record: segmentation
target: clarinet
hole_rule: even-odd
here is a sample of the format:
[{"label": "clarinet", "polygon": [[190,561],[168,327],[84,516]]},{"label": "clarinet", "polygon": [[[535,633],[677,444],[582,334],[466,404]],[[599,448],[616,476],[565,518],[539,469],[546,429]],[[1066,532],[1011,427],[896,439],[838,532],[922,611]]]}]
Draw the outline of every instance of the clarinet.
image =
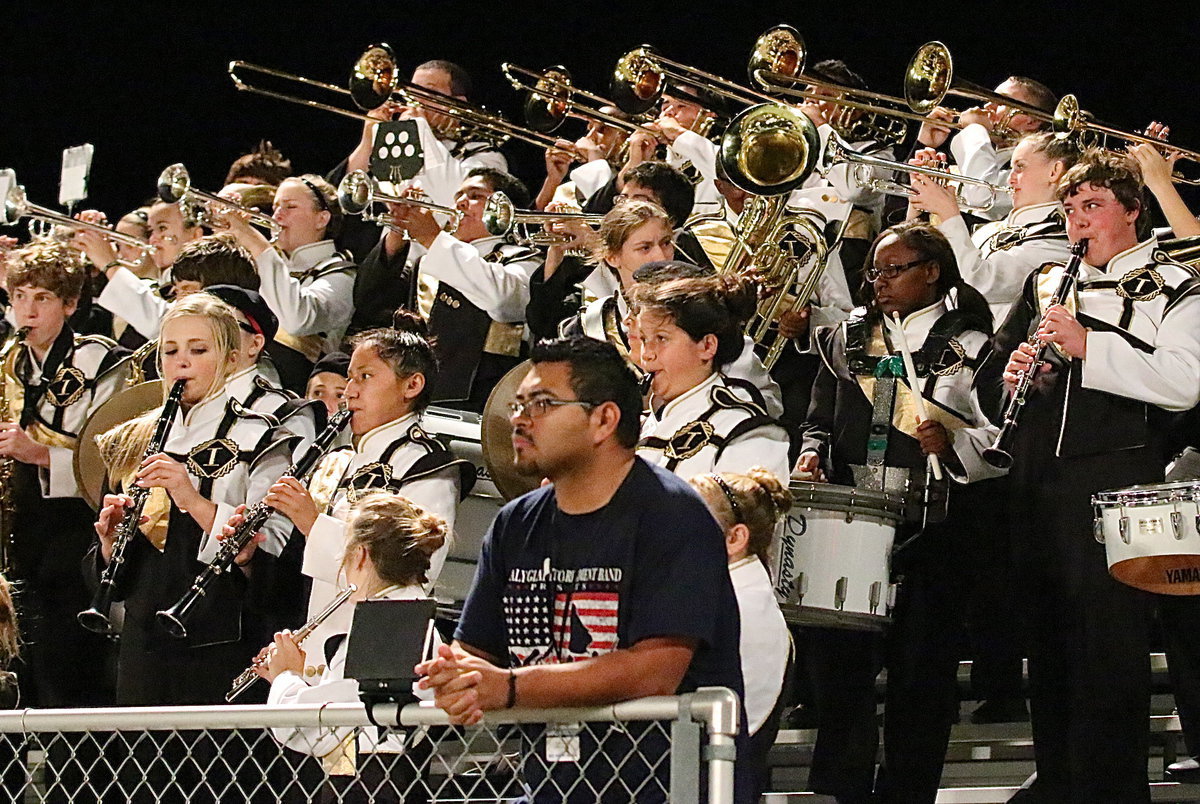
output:
[{"label": "clarinet", "polygon": [[[1036,341],[1036,352],[1030,367],[1020,374],[1016,387],[1005,408],[1001,428],[992,446],[983,451],[982,456],[987,463],[999,469],[1009,469],[1013,463],[1011,449],[1021,415],[1034,382],[1046,360],[1049,343],[1044,341]],[[1087,251],[1089,241],[1085,237],[1071,246],[1070,258],[1065,267],[1062,278],[1047,306],[1062,305],[1078,277],[1083,258]]]},{"label": "clarinet", "polygon": [[[171,635],[180,639],[186,638],[188,621],[213,580],[231,570],[237,555],[250,544],[254,536],[275,511],[262,500],[246,510],[243,521],[233,534],[223,540],[217,554],[195,579],[187,592],[171,608],[156,612],[156,621]],[[326,427],[298,460],[283,474],[304,482],[348,423],[352,415],[350,411],[340,410],[331,419]]]},{"label": "clarinet", "polygon": [[[101,574],[98,587],[89,608],[76,614],[79,624],[89,631],[100,634],[112,634],[110,614],[115,591],[122,581],[119,575],[126,560],[129,545],[136,535],[144,508],[151,494],[152,488],[135,485],[130,492],[132,503],[124,509],[122,518],[114,531],[114,541],[110,561]],[[182,396],[187,380],[182,378],[173,384],[164,404],[153,434],[145,450],[143,459],[163,451],[173,423],[179,409]]]},{"label": "clarinet", "polygon": [[[291,635],[297,644],[301,644],[338,609],[346,602],[357,589],[355,585],[351,584],[344,590],[323,610],[306,623],[298,630]],[[232,682],[230,691],[225,694],[225,701],[232,702],[261,678],[256,673],[257,661],[245,670]]]}]

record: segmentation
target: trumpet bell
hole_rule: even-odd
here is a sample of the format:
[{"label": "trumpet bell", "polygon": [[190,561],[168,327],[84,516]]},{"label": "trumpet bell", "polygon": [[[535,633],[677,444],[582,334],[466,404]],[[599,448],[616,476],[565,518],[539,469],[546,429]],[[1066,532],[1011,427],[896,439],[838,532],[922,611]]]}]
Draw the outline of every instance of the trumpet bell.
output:
[{"label": "trumpet bell", "polygon": [[752,84],[769,91],[773,86],[761,78],[762,72],[788,76],[797,76],[803,72],[806,59],[806,48],[802,36],[795,27],[788,25],[778,25],[769,29],[757,38],[747,66],[748,75]]},{"label": "trumpet bell", "polygon": [[784,105],[764,103],[745,109],[732,119],[722,139],[719,155],[721,165],[731,182],[747,192],[757,195],[774,195],[788,192],[800,186],[815,169],[821,149],[817,128],[808,117]]},{"label": "trumpet bell", "polygon": [[529,127],[541,133],[550,133],[558,129],[566,119],[571,105],[572,76],[565,66],[554,65],[545,69],[542,76],[535,85],[537,91],[528,93],[523,105],[524,118]]},{"label": "trumpet bell", "polygon": [[185,197],[190,186],[190,178],[186,167],[181,163],[176,163],[163,170],[158,179],[157,188],[160,199],[167,203],[177,203]]},{"label": "trumpet bell", "polygon": [[639,115],[648,111],[661,99],[666,83],[666,74],[654,59],[653,50],[648,46],[644,45],[625,54],[617,63],[610,84],[610,93],[618,107],[624,112],[631,115]]},{"label": "trumpet bell", "polygon": [[8,179],[9,190],[3,201],[3,205],[0,212],[3,216],[0,225],[7,226],[16,225],[24,214],[27,207],[27,202],[24,190],[17,182],[16,172],[10,168],[0,169],[0,174]]},{"label": "trumpet bell", "polygon": [[353,171],[345,176],[337,188],[337,197],[339,205],[344,213],[350,215],[358,215],[365,211],[373,201],[373,187],[369,175],[363,171]]},{"label": "trumpet bell", "polygon": [[953,84],[953,61],[948,47],[940,41],[932,41],[921,46],[911,59],[905,73],[904,82],[905,99],[912,110],[921,114],[926,114],[941,103]]},{"label": "trumpet bell", "polygon": [[369,110],[377,108],[387,102],[398,85],[397,61],[393,50],[386,42],[370,46],[356,61],[353,68],[348,87],[352,100],[360,109]]},{"label": "trumpet bell", "polygon": [[482,216],[482,220],[486,230],[493,236],[507,236],[512,230],[515,223],[515,207],[511,200],[502,191],[496,191],[486,200]]}]

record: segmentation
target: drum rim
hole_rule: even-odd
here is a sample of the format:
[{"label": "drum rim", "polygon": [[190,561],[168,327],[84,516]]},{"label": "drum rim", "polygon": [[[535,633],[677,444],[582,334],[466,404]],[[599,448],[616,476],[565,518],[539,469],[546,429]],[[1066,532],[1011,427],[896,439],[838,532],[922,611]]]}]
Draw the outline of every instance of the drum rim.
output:
[{"label": "drum rim", "polygon": [[[1163,503],[1168,504],[1181,500],[1187,502],[1200,501],[1200,479],[1149,484],[1143,484],[1107,490],[1095,493],[1092,498],[1092,504],[1098,507],[1117,507],[1125,505],[1149,505]],[[1191,493],[1185,495],[1177,493],[1185,490]]]},{"label": "drum rim", "polygon": [[[798,507],[820,510],[841,511],[866,516],[872,515],[884,519],[902,519],[905,508],[904,496],[900,493],[833,484],[794,480],[788,485],[793,497],[793,508]],[[824,501],[831,502],[833,506],[823,507],[817,504]]]}]

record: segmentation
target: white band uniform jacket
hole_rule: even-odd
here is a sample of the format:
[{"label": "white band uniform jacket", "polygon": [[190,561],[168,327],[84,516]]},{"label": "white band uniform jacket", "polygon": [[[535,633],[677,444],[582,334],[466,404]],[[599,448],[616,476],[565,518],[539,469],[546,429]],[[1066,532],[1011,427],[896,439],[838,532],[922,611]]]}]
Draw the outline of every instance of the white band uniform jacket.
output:
[{"label": "white band uniform jacket", "polygon": [[[305,677],[289,670],[279,674],[272,683],[266,704],[280,706],[321,703],[355,703],[359,701],[358,681],[343,677],[349,641],[343,638],[327,665],[324,655],[326,638],[348,633],[355,603],[341,606],[346,615],[343,619],[346,627],[331,633],[323,628],[313,632],[302,647],[307,667],[320,666],[321,672]],[[339,748],[356,729],[352,727],[330,727],[326,728],[276,728],[271,731],[277,741],[288,748],[319,758],[326,757]],[[381,744],[376,726],[359,729],[357,750],[361,752],[374,751],[402,753],[405,741],[401,733],[390,734]],[[396,600],[418,600],[427,597],[421,586],[393,587],[371,599]],[[427,700],[432,699],[432,692],[418,689],[415,683],[412,690],[418,697]],[[434,651],[440,643],[435,629],[433,643]]]},{"label": "white band uniform jacket", "polygon": [[[305,544],[302,572],[313,579],[307,614],[310,618],[324,609],[338,595],[340,570],[347,539],[347,521],[353,505],[351,497],[373,489],[394,491],[447,521],[447,533],[452,534],[462,485],[458,468],[453,467],[397,485],[417,460],[431,453],[428,437],[420,427],[418,414],[413,413],[371,430],[360,438],[356,450],[343,449],[329,454],[314,473],[314,484],[320,478],[338,485],[325,512],[317,517]],[[313,634],[314,644],[323,644],[323,640],[334,634],[348,632],[351,609],[344,607],[322,624]],[[431,587],[436,581],[449,549],[451,536],[432,557],[428,577]]]},{"label": "white band uniform jacket", "polygon": [[163,295],[163,286],[169,284],[169,269],[164,271],[159,281],[143,279],[122,265],[115,270],[95,302],[103,308],[126,321],[137,333],[150,340],[158,338],[162,318],[170,307],[170,302]]},{"label": "white band uniform jacket", "polygon": [[996,221],[979,226],[973,234],[969,232],[964,218],[960,215],[941,222],[938,226],[953,248],[963,279],[982,294],[988,303],[996,326],[1002,323],[1013,303],[1019,296],[1029,274],[1047,263],[1065,263],[1069,257],[1069,244],[1065,229],[1065,220],[1060,203],[1051,202],[1014,209],[1003,221]]},{"label": "white band uniform jacket", "polygon": [[[1014,147],[996,148],[991,139],[991,134],[983,125],[972,123],[950,138],[949,149],[960,175],[982,180],[995,185],[1006,186],[1012,169],[1008,167]],[[996,193],[991,208],[973,213],[979,217],[994,221],[1004,219],[1012,209],[1012,196],[1007,193]],[[971,205],[981,205],[986,202],[990,191],[978,185],[966,185],[961,192],[962,197]]]},{"label": "white band uniform jacket", "polygon": [[[785,431],[768,416],[765,409],[750,391],[736,382],[729,383],[724,375],[716,373],[646,417],[636,453],[650,463],[664,467],[685,479],[709,472],[745,472],[753,466],[762,466],[776,475],[784,485],[789,482],[788,439]],[[755,417],[763,422],[746,430],[743,424]],[[725,443],[732,433],[733,439]]]},{"label": "white band uniform jacket", "polygon": [[260,293],[271,310],[277,316],[281,330],[295,337],[318,335],[324,337],[324,352],[337,351],[354,310],[353,292],[356,270],[354,266],[338,265],[344,261],[331,240],[324,240],[300,246],[288,257],[274,247],[268,248],[258,255],[255,262],[261,281]]},{"label": "white band uniform jacket", "polygon": [[[50,458],[49,467],[39,467],[38,473],[42,494],[46,498],[81,497],[73,467],[76,438],[91,414],[114,394],[124,388],[130,365],[129,361],[112,357],[116,344],[110,339],[98,335],[80,336],[65,327],[47,354],[47,361],[59,351],[66,350],[52,377],[43,377],[45,363],[38,363],[28,344],[14,350],[4,370],[9,373],[7,384],[10,413],[15,421],[22,415],[20,400],[33,392],[36,385],[47,384],[36,406],[30,426],[33,439],[48,446]],[[23,394],[17,393],[23,385]]]},{"label": "white band uniform jacket", "polygon": [[[238,505],[251,505],[263,499],[269,489],[291,465],[291,454],[298,437],[279,428],[275,417],[246,409],[229,396],[224,388],[194,406],[185,415],[181,410],[172,426],[164,452],[185,465],[190,479],[203,496],[217,505],[213,527],[200,546],[196,560],[206,563],[215,556],[221,545],[217,538]],[[268,538],[257,548],[277,557],[281,553],[290,532],[290,523],[279,514],[270,518],[261,530]]]},{"label": "white band uniform jacket", "polygon": [[730,565],[729,570],[738,603],[741,627],[740,636],[740,650],[745,697],[745,708],[749,734],[753,735],[763,726],[775,705],[782,689],[790,645],[789,633],[775,594],[770,576],[765,566],[757,557],[751,556]]}]

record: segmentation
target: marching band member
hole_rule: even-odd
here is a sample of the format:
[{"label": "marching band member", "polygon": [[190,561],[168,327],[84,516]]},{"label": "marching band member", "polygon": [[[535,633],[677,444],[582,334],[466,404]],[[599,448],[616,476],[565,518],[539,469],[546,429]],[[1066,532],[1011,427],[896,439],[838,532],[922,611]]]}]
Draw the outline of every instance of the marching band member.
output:
[{"label": "marching band member", "polygon": [[[215,297],[202,292],[176,302],[163,321],[158,343],[164,386],[186,378],[179,419],[174,422],[164,452],[140,460],[159,410],[116,427],[99,440],[111,477],[127,486],[134,482],[166,493],[152,496],[140,535],[128,544],[125,588],[116,590],[127,612],[119,647],[117,697],[118,705],[209,704],[222,702],[229,678],[236,676],[263,643],[264,613],[254,611],[249,602],[255,571],[281,552],[287,536],[278,520],[267,524],[266,539],[243,572],[223,573],[213,580],[185,640],[169,636],[155,621],[155,613],[176,603],[218,549],[217,534],[238,505],[259,501],[290,463],[292,436],[278,429],[275,418],[246,409],[229,396],[225,385],[237,366],[239,330],[233,309]],[[111,558],[114,532],[131,498],[118,494],[106,495],[96,528],[98,537],[84,566],[94,581]]]},{"label": "marching band member", "polygon": [[[930,122],[921,125],[917,136],[917,145],[940,149],[949,138],[949,151],[960,174],[999,185],[1006,182],[1013,145],[1006,139],[1002,139],[998,130],[1003,129],[1017,136],[1047,130],[1050,124],[1003,105],[989,102],[981,108],[973,108],[957,114],[957,121],[963,126],[952,138],[950,129],[938,125],[938,121],[953,121],[957,113],[945,107],[935,107],[927,116]],[[1011,76],[995,88],[994,92],[1052,114],[1058,102],[1057,96],[1045,85],[1033,79],[1020,76]],[[987,220],[1002,220],[1011,210],[1010,199],[999,195],[991,208],[974,214]],[[962,196],[973,205],[981,206],[987,201],[985,188],[965,187]]]},{"label": "marching band member", "polygon": [[[157,201],[150,206],[148,221],[150,229],[149,243],[155,247],[151,257],[158,271],[157,282],[147,281],[118,263],[118,253],[111,243],[99,233],[81,229],[75,236],[75,240],[94,265],[105,273],[108,282],[96,300],[97,304],[124,320],[147,341],[157,338],[159,324],[168,307],[172,292],[171,268],[185,245],[202,237],[204,232],[200,224],[184,213],[180,205]],[[81,214],[81,218],[88,219],[87,214]]]},{"label": "marching band member", "polygon": [[5,534],[13,566],[11,579],[20,582],[23,637],[28,647],[26,658],[32,672],[21,674],[25,700],[39,706],[64,707],[110,703],[111,687],[101,679],[76,673],[78,661],[101,668],[106,650],[104,639],[80,629],[74,616],[88,605],[89,596],[78,568],[91,540],[89,528],[93,515],[78,488],[73,468],[76,439],[90,413],[124,385],[128,365],[120,360],[127,353],[103,335],[77,336],[68,323],[83,287],[85,268],[77,251],[59,242],[36,242],[13,253],[5,278],[17,328],[25,330],[23,342],[10,341],[2,367],[5,419],[0,425],[0,455],[12,461],[4,504],[13,509],[13,534]]},{"label": "marching band member", "polygon": [[240,156],[231,164],[224,181],[225,186],[238,184],[243,185],[262,185],[274,188],[279,186],[285,179],[292,175],[292,163],[269,141],[261,140],[253,150]]},{"label": "marching band member", "polygon": [[924,175],[912,174],[911,183],[914,193],[909,200],[910,215],[914,210],[937,215],[938,227],[953,246],[963,278],[987,299],[995,322],[1002,322],[1013,302],[1019,297],[1026,277],[1046,262],[1066,262],[1069,250],[1062,207],[1056,196],[1057,182],[1078,158],[1079,150],[1074,142],[1045,131],[1024,136],[1013,150],[1008,184],[1012,189],[1012,210],[1005,219],[981,226],[972,234],[960,211],[955,189]]},{"label": "marching band member", "polygon": [[743,326],[755,308],[757,285],[743,277],[708,276],[671,280],[653,285],[637,285],[632,292],[635,304],[636,344],[633,351],[637,365],[651,377],[650,414],[643,424],[637,452],[649,462],[664,467],[686,479],[700,473],[716,471],[744,471],[755,465],[764,465],[785,483],[789,475],[787,435],[769,414],[763,397],[751,383],[725,376],[721,369],[743,351]]},{"label": "marching band member", "polygon": [[[1168,150],[1166,158],[1157,147],[1146,143],[1132,143],[1128,150],[1141,169],[1146,188],[1152,193],[1159,205],[1175,237],[1188,237],[1200,235],[1200,222],[1183,201],[1172,179],[1173,168],[1177,157]],[[1151,135],[1165,138],[1170,129],[1154,122],[1147,130]]]},{"label": "marching band member", "polygon": [[746,473],[703,474],[694,476],[689,482],[699,492],[724,533],[730,573],[737,599],[741,626],[740,650],[750,748],[746,761],[751,762],[756,780],[756,801],[766,789],[768,780],[767,754],[777,735],[784,683],[792,651],[791,638],[777,601],[768,569],[770,546],[778,524],[788,514],[792,501],[791,494],[775,475],[761,467],[753,467]]},{"label": "marching band member", "polygon": [[321,402],[325,407],[330,417],[339,409],[347,383],[350,357],[342,352],[336,352],[324,356],[317,362],[306,386],[305,398]]},{"label": "marching band member", "polygon": [[247,221],[236,215],[225,215],[230,232],[255,260],[261,281],[260,292],[279,320],[280,328],[275,340],[281,345],[272,352],[286,388],[300,390],[321,354],[337,350],[353,313],[354,264],[337,251],[333,238],[337,236],[343,218],[334,188],[322,178],[310,173],[286,179],[276,191],[273,216],[281,228],[274,244]]},{"label": "marching band member", "polygon": [[[318,467],[307,487],[294,478],[284,477],[272,486],[265,501],[286,516],[305,537],[303,572],[313,579],[309,603],[309,617],[325,608],[337,593],[338,573],[346,548],[346,523],[351,507],[363,494],[376,489],[397,492],[445,520],[452,534],[458,502],[469,491],[475,472],[465,462],[456,461],[444,445],[420,427],[420,414],[428,404],[437,374],[437,364],[430,344],[417,332],[417,320],[409,320],[409,329],[378,329],[355,336],[344,400],[351,416],[354,447],[330,452]],[[449,548],[449,540],[431,557],[430,582],[435,584]],[[316,643],[349,623],[335,614],[314,636]],[[316,666],[305,670],[309,678],[317,674]]]},{"label": "marching band member", "polygon": [[1031,364],[1029,334],[1055,346],[1026,406],[1013,449],[1011,509],[1021,599],[1027,602],[1030,633],[1029,670],[1037,780],[1030,792],[1036,801],[1149,801],[1147,771],[1149,699],[1148,624],[1151,596],[1114,580],[1108,573],[1105,550],[1093,537],[1092,494],[1103,489],[1163,481],[1162,421],[1170,411],[1188,410],[1200,401],[1200,337],[1193,323],[1200,312],[1194,269],[1165,261],[1154,238],[1138,240],[1147,229],[1140,174],[1132,159],[1090,151],[1064,175],[1058,186],[1071,241],[1088,240],[1072,307],[1041,308],[1042,291],[1058,283],[1060,271],[1050,267],[1032,275],[996,339],[994,360],[1007,362],[1003,378],[1011,389]]},{"label": "marching band member", "polygon": [[[449,540],[449,530],[444,520],[399,495],[375,490],[362,496],[351,509],[341,570],[345,583],[357,587],[349,600],[354,604],[368,600],[412,600],[425,598],[431,557]],[[385,790],[404,790],[421,775],[420,768],[429,751],[416,751],[417,759],[396,765],[397,758],[415,748],[402,733],[392,732],[382,741],[361,739],[369,729],[358,730],[351,728],[307,729],[272,729],[274,737],[285,747],[319,758],[339,801],[372,801]],[[275,634],[273,644],[262,651],[254,666],[255,672],[271,684],[267,705],[287,705],[359,701],[358,682],[344,675],[348,643],[344,629],[320,644],[310,640],[307,651],[299,646],[289,630]],[[312,664],[307,655],[314,652],[325,656],[319,677],[307,677],[304,669]]]},{"label": "marching band member", "polygon": [[[567,140],[557,140],[555,146],[547,149],[545,155],[546,178],[534,202],[534,209],[543,210],[552,202],[580,206],[611,179],[619,164],[617,160],[629,136],[629,131],[595,118],[589,122],[585,135],[572,143]],[[615,107],[601,106],[598,111],[625,120],[628,116]],[[583,155],[583,163],[573,168],[576,158],[571,149]]]},{"label": "marching band member", "polygon": [[483,207],[494,192],[503,191],[519,207],[528,208],[529,196],[523,184],[507,173],[486,168],[472,169],[454,197],[454,206],[462,215],[454,234],[446,232],[430,212],[410,205],[393,205],[394,220],[425,253],[419,259],[420,276],[438,281],[428,320],[440,371],[431,389],[433,402],[480,412],[492,388],[506,372],[519,363],[523,347],[525,309],[529,301],[529,279],[541,261],[541,254],[531,248],[509,244],[488,232],[483,222]]},{"label": "marching band member", "polygon": [[[887,801],[934,801],[951,728],[957,717],[957,635],[961,628],[962,575],[972,553],[962,545],[985,540],[971,531],[985,493],[969,484],[1001,474],[981,460],[995,433],[972,390],[979,362],[989,351],[990,317],[985,301],[960,280],[950,244],[933,226],[909,223],[883,231],[873,245],[866,277],[871,282],[869,303],[836,329],[821,330],[816,337],[823,365],[815,383],[807,430],[796,472],[814,479],[905,494],[926,484],[926,455],[936,454],[955,481],[948,490],[949,508],[942,523],[935,509],[925,512],[929,524],[896,554],[896,570],[904,575],[890,630],[882,642],[877,634],[822,628],[805,628],[804,637],[816,690],[818,733],[809,787],[847,801],[865,801],[870,797],[877,736],[874,683],[882,662],[888,667],[884,725],[884,761],[875,793]],[[930,418],[918,424],[911,390],[895,371],[897,345],[889,321],[897,313],[913,354]]]}]

